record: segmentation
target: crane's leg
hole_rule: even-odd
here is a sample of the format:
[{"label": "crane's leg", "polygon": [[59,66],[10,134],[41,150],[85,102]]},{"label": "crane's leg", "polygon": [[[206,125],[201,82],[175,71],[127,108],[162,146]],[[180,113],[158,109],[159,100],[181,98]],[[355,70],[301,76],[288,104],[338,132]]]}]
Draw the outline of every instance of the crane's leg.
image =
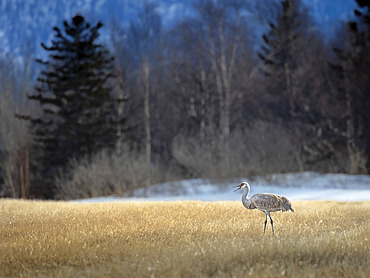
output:
[{"label": "crane's leg", "polygon": [[266,217],[266,218],[264,226],[264,235],[265,233],[266,226],[267,222],[267,213],[265,211]]},{"label": "crane's leg", "polygon": [[270,215],[270,213],[267,215],[269,215],[271,222],[272,230],[273,236],[274,234],[273,221]]}]

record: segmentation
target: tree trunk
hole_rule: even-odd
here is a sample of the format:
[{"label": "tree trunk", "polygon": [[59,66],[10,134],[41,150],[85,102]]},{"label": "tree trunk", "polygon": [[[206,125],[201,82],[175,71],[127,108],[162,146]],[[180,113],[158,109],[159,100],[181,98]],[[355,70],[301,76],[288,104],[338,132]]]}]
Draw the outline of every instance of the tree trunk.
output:
[{"label": "tree trunk", "polygon": [[14,183],[12,178],[11,171],[8,165],[7,164],[6,169],[7,175],[6,175],[8,179],[8,181],[12,195],[13,198],[17,197],[16,194]]},{"label": "tree trunk", "polygon": [[19,168],[20,180],[21,194],[21,198],[24,199],[26,199],[26,189],[24,175],[23,167],[21,164]]},{"label": "tree trunk", "polygon": [[[223,57],[224,59],[220,58],[218,59],[216,55],[216,47],[213,40],[210,34],[210,43],[211,61],[213,73],[215,78],[217,91],[219,100],[219,111],[220,115],[219,124],[219,140],[218,145],[226,164],[228,164],[228,155],[229,157],[228,151],[229,151],[226,147],[228,139],[227,137],[229,133],[228,131],[229,127],[227,117],[228,113],[226,111],[225,92],[223,82],[224,80],[220,71],[219,67],[225,67],[226,60],[224,56]],[[221,34],[219,34],[220,43],[223,43],[221,38],[223,38]],[[222,31],[219,27],[219,32],[223,32]],[[224,55],[224,52],[219,54]],[[219,50],[222,52],[224,49]],[[227,167],[229,165],[224,165]],[[220,62],[217,60],[221,60]]]},{"label": "tree trunk", "polygon": [[204,144],[206,139],[206,130],[205,132],[206,126],[205,120],[206,116],[206,96],[207,92],[206,85],[206,75],[204,70],[203,68],[200,72],[201,88],[201,92],[200,111],[200,140],[201,144]]},{"label": "tree trunk", "polygon": [[122,130],[121,121],[123,119],[124,115],[124,108],[125,94],[124,96],[123,74],[121,69],[118,65],[117,73],[118,72],[118,100],[119,101],[117,114],[118,120],[117,132],[116,151],[117,154],[120,155],[122,154],[122,147],[123,137],[122,139],[123,134]]},{"label": "tree trunk", "polygon": [[[223,143],[222,141],[226,169],[230,169],[230,121],[231,99],[231,87],[230,89],[231,78],[229,76],[228,70],[233,70],[228,68],[226,58],[225,49],[222,48],[220,63],[224,95],[223,99],[224,101],[223,106],[222,104],[223,110],[221,113],[222,117],[222,124],[221,128]],[[222,45],[224,45],[223,36],[220,36],[221,38]],[[233,63],[233,60],[231,59],[230,63]]]},{"label": "tree trunk", "polygon": [[144,62],[143,68],[144,82],[144,94],[145,92],[144,101],[144,105],[145,123],[146,145],[146,162],[148,171],[147,175],[148,175],[146,183],[146,187],[149,187],[151,182],[151,175],[150,171],[151,167],[151,136],[150,115],[150,110],[149,106],[150,102],[150,71],[149,66],[147,62]]},{"label": "tree trunk", "polygon": [[26,142],[25,159],[25,197],[26,199],[30,199],[31,191],[30,177],[29,164],[29,145],[28,134],[28,130],[26,130]]},{"label": "tree trunk", "polygon": [[[346,98],[347,102],[346,103],[347,107],[347,111],[349,115],[346,121],[346,130],[345,134],[347,150],[349,162],[348,166],[348,170],[349,174],[367,174],[366,165],[366,157],[360,148],[356,143],[355,125],[355,121],[353,113],[352,99],[347,87]],[[361,136],[361,134],[357,134],[357,138]]]},{"label": "tree trunk", "polygon": [[295,100],[296,96],[295,95],[295,91],[292,84],[292,72],[287,61],[284,64],[284,72],[286,80],[286,93],[289,103],[289,112],[290,116],[294,117],[295,113]]}]

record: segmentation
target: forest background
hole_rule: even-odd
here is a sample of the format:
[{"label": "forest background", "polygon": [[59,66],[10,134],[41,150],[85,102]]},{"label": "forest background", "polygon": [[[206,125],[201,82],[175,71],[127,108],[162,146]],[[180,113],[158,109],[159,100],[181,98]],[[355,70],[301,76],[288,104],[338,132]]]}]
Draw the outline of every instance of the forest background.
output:
[{"label": "forest background", "polygon": [[[0,55],[0,197],[59,199],[72,199],[125,193],[163,181],[197,177],[217,179],[275,173],[310,171],[358,174],[370,174],[370,0],[357,0],[352,19],[340,24],[333,37],[327,37],[318,28],[303,2],[296,0],[275,1],[267,0],[258,2],[237,0],[203,0],[192,3],[191,14],[165,29],[156,2],[146,1],[129,24],[121,24],[115,20],[97,20],[79,13],[50,28],[51,39],[40,43],[44,52],[40,55],[30,48],[21,56],[14,56],[6,51]],[[256,39],[254,29],[263,28],[262,40]],[[250,20],[251,13],[260,24]]]}]

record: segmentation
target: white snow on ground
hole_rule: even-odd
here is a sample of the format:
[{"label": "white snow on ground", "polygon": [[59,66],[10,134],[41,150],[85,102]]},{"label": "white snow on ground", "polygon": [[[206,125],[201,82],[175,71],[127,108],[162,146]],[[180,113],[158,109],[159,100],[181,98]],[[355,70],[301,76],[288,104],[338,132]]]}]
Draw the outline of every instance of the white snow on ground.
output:
[{"label": "white snow on ground", "polygon": [[231,179],[223,182],[204,179],[194,179],[177,181],[154,185],[146,190],[140,189],[134,191],[133,196],[114,197],[116,196],[77,200],[74,202],[85,203],[110,202],[121,201],[165,201],[188,200],[215,201],[230,200],[240,200],[242,191],[234,192],[233,186],[240,184],[243,180],[249,182],[251,189],[250,196],[257,193],[273,193],[285,196],[292,201],[301,200],[325,200],[348,201],[370,201],[370,176],[362,175],[332,174],[323,174],[311,172],[303,172],[301,173],[275,174],[264,177],[258,177],[253,180],[245,178]]}]

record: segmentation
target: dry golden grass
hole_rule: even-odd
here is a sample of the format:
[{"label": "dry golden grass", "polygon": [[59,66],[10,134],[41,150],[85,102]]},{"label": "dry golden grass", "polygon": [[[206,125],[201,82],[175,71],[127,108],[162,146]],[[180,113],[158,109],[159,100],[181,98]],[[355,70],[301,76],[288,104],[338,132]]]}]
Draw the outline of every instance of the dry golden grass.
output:
[{"label": "dry golden grass", "polygon": [[291,277],[370,277],[370,221],[370,202],[349,203],[335,202],[293,202],[295,213],[273,213],[275,236],[271,236],[271,226],[267,225],[266,236],[263,236],[264,213],[257,211],[248,211],[238,202],[134,202],[120,203],[78,204],[63,202],[53,202],[0,200],[0,277],[210,277],[243,277],[247,276],[262,277],[286,276]]}]

